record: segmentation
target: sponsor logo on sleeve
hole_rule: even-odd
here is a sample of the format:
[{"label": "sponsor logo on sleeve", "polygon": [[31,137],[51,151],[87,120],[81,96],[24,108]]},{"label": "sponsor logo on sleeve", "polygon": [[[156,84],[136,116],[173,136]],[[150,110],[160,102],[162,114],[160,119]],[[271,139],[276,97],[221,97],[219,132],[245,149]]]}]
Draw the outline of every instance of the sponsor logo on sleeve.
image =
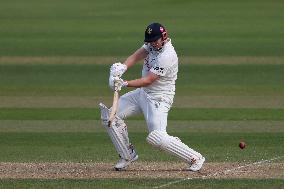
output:
[{"label": "sponsor logo on sleeve", "polygon": [[163,68],[157,66],[153,68],[153,69],[159,73],[163,74],[164,72],[164,68]]}]

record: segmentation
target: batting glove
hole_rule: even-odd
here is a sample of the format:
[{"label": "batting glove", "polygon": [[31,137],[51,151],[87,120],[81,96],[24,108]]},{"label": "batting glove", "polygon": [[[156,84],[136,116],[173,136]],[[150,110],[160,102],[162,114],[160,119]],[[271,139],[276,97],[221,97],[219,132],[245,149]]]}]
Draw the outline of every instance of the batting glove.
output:
[{"label": "batting glove", "polygon": [[122,86],[123,87],[127,87],[128,84],[127,81],[125,81],[119,77],[115,76],[117,77],[110,76],[109,80],[109,84],[110,88],[114,91],[121,91]]},{"label": "batting glove", "polygon": [[117,76],[120,77],[126,72],[127,68],[127,67],[126,65],[119,62],[117,63],[115,63],[111,66],[110,71],[110,75],[115,76],[113,77]]}]

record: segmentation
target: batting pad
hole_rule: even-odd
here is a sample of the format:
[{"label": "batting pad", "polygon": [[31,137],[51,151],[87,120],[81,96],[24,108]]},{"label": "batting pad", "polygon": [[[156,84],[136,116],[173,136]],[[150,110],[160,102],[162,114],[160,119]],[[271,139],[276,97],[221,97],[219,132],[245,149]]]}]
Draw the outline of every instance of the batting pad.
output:
[{"label": "batting pad", "polygon": [[109,110],[104,104],[100,103],[99,105],[101,110],[101,117],[103,126],[106,128],[107,132],[110,137],[112,142],[114,145],[116,150],[121,157],[122,158],[127,160],[131,159],[129,146],[130,146],[128,135],[127,127],[123,120],[120,119],[116,117],[113,121],[110,127],[108,125],[109,114]]},{"label": "batting pad", "polygon": [[158,148],[166,151],[173,155],[177,156],[179,158],[188,163],[192,163],[193,158],[194,159],[198,159],[202,158],[202,155],[199,153],[188,147],[186,144],[182,143],[180,139],[179,138],[168,135],[166,132],[162,131],[154,130],[148,136],[146,140],[147,140],[147,142],[154,146]]}]

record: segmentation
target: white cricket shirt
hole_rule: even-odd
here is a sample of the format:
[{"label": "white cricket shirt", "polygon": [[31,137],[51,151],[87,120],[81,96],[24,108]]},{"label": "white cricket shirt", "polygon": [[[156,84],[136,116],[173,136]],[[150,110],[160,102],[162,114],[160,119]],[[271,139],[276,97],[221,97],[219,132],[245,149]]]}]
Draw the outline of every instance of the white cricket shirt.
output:
[{"label": "white cricket shirt", "polygon": [[143,88],[146,93],[150,95],[150,97],[156,100],[162,100],[172,104],[175,93],[175,82],[177,78],[178,68],[178,58],[175,50],[170,39],[163,47],[163,48],[159,50],[155,50],[149,43],[142,46],[149,54],[144,60],[144,63],[142,71],[142,77],[145,77],[149,71],[155,74],[160,76],[155,82],[148,86]]}]

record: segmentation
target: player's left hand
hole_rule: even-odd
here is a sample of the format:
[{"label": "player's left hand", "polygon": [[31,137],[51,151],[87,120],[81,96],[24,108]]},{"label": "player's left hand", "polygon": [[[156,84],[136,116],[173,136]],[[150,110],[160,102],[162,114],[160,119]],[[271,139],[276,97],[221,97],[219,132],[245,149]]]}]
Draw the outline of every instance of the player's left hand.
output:
[{"label": "player's left hand", "polygon": [[110,75],[109,80],[109,84],[110,88],[114,91],[120,91],[122,87],[127,87],[128,84],[127,81],[125,81],[119,77],[118,76],[114,77],[115,76]]}]

